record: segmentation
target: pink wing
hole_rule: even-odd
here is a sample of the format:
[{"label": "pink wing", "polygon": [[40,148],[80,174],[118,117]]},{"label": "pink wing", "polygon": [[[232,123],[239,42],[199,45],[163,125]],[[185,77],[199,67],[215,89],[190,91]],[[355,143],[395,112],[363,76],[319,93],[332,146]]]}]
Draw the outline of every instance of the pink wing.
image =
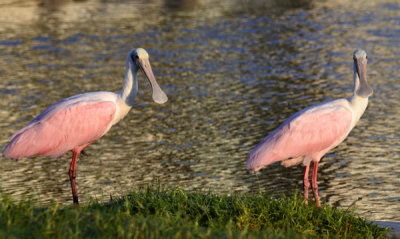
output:
[{"label": "pink wing", "polygon": [[352,112],[342,104],[342,101],[335,101],[307,108],[294,115],[286,121],[278,128],[257,145],[255,149],[250,152],[247,164],[248,170],[257,171],[263,167],[272,163],[283,160],[307,156],[315,160],[319,160],[327,151],[336,146],[345,139],[350,130],[352,116]]},{"label": "pink wing", "polygon": [[50,107],[37,117],[28,125],[13,135],[11,141],[6,147],[3,152],[4,156],[8,158],[17,159],[39,155],[43,155],[53,157],[57,157],[64,154],[76,147],[86,145],[91,143],[106,133],[111,126],[111,122],[116,112],[116,106],[114,102],[110,101],[95,102],[81,101],[73,102],[73,104],[65,104],[69,102],[62,101]]}]

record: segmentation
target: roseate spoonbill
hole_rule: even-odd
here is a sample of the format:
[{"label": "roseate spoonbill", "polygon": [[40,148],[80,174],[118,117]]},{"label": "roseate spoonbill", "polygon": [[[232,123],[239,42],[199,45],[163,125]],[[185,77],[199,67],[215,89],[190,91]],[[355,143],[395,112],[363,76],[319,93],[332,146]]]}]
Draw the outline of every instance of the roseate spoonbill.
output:
[{"label": "roseate spoonbill", "polygon": [[305,108],[288,119],[258,144],[249,154],[247,162],[247,167],[249,171],[255,172],[266,166],[275,162],[280,161],[283,166],[287,167],[301,163],[306,166],[304,177],[304,190],[305,204],[308,204],[309,174],[310,164],[313,160],[312,187],[314,196],[317,206],[320,207],[320,202],[318,194],[317,176],[318,164],[321,158],[330,150],[338,145],[344,140],[363,114],[368,104],[368,97],[372,95],[373,91],[367,81],[367,55],[365,51],[358,49],[353,53],[354,67],[354,91],[352,97],[347,99],[340,99]]},{"label": "roseate spoonbill", "polygon": [[75,170],[78,157],[81,151],[90,144],[104,135],[111,127],[117,123],[129,112],[132,107],[138,90],[137,75],[138,70],[141,69],[148,80],[152,88],[152,97],[155,102],[161,104],[165,103],[168,99],[156,81],[150,64],[148,52],[141,48],[131,50],[127,57],[124,83],[122,91],[116,92],[93,92],[76,95],[62,100],[52,105],[35,118],[26,126],[12,135],[9,143],[3,151],[4,157],[18,160],[22,158],[40,155],[52,157],[58,157],[70,151],[73,153],[72,160],[70,165],[69,174],[74,203],[78,204],[78,196],[75,182],[76,174]]}]

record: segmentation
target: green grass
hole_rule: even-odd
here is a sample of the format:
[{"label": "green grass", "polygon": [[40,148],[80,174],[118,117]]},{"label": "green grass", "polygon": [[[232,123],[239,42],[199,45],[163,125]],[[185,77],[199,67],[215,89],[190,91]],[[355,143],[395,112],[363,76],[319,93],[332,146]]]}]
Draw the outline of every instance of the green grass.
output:
[{"label": "green grass", "polygon": [[256,195],[220,195],[212,193],[189,192],[179,188],[167,189],[156,187],[133,192],[124,197],[110,200],[107,204],[94,200],[78,207],[62,205],[56,202],[47,207],[39,207],[37,201],[33,199],[23,199],[18,203],[2,192],[0,198],[0,238],[319,238],[323,237],[336,238],[385,238],[387,230],[381,228],[370,223],[351,212],[337,209],[327,206],[320,208],[313,206],[305,206],[301,197],[297,196],[277,200],[268,196]]}]

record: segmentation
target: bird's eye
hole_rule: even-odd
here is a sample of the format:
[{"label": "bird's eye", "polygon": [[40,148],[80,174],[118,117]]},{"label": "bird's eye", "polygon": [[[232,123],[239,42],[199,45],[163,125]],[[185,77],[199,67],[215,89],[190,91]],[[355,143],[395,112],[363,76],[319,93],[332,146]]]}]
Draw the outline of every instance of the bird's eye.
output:
[{"label": "bird's eye", "polygon": [[366,56],[366,59],[368,59],[368,56]]},{"label": "bird's eye", "polygon": [[140,56],[136,55],[136,59],[139,59],[139,57]]}]

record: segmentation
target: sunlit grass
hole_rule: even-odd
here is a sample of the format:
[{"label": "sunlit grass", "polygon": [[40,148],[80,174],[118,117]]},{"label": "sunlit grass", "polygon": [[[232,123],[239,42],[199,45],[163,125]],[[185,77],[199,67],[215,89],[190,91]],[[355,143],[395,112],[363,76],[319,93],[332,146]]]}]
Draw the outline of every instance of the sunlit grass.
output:
[{"label": "sunlit grass", "polygon": [[320,208],[313,206],[305,206],[301,197],[296,196],[277,200],[268,196],[256,195],[220,195],[212,193],[189,192],[179,188],[167,189],[156,187],[133,192],[121,198],[113,199],[106,203],[93,200],[85,205],[75,206],[66,206],[56,203],[44,208],[38,207],[34,199],[23,200],[16,202],[2,192],[0,200],[0,238],[318,238],[322,237],[353,238],[385,238],[386,230],[372,224],[351,212],[337,209],[327,206]]}]

